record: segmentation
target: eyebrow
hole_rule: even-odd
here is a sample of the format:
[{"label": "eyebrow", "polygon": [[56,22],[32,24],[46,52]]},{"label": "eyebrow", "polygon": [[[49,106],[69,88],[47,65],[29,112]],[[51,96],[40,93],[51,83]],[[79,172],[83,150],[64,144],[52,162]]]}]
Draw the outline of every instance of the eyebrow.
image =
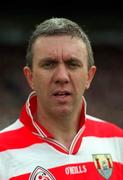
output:
[{"label": "eyebrow", "polygon": [[81,62],[81,60],[77,58],[73,57],[70,58],[65,61],[74,61]]},{"label": "eyebrow", "polygon": [[49,57],[45,57],[47,58],[43,58],[39,60],[39,64],[43,64],[42,63],[51,61],[52,62],[57,62],[57,59],[56,59]]},{"label": "eyebrow", "polygon": [[[41,59],[40,58],[40,62],[51,61],[55,61],[53,62],[58,61],[57,58],[47,57],[46,57]],[[65,58],[64,62],[67,61],[76,61],[81,62],[81,60],[77,58],[73,57],[70,58],[66,59]]]}]

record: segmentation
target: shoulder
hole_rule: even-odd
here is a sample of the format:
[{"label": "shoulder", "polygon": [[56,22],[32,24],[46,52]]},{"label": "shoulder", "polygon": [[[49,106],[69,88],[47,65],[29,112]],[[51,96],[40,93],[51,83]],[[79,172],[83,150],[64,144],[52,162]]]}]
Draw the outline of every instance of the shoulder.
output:
[{"label": "shoulder", "polygon": [[6,128],[1,131],[0,132],[0,152],[2,152],[7,150],[12,151],[10,150],[25,148],[32,145],[36,143],[36,144],[39,143],[43,143],[44,141],[40,138],[38,137],[40,136],[36,136],[34,132],[29,128],[31,127],[29,127],[24,124],[18,119],[16,122]]},{"label": "shoulder", "polygon": [[111,122],[104,120],[88,115],[86,115],[86,124],[88,131],[97,133],[99,135],[104,136],[102,135],[107,136],[112,136],[110,137],[114,136],[123,137],[123,129],[119,127],[117,127],[119,126]]},{"label": "shoulder", "polygon": [[11,146],[16,142],[17,138],[18,130],[19,132],[21,128],[22,130],[23,125],[19,120],[19,119],[12,124],[4,129],[0,131],[0,151],[4,150],[8,147],[6,146],[10,146],[11,144]]},{"label": "shoulder", "polygon": [[23,127],[23,125],[18,118],[16,121],[7,127],[1,130],[0,132],[0,136],[5,133],[16,130],[22,127]]}]

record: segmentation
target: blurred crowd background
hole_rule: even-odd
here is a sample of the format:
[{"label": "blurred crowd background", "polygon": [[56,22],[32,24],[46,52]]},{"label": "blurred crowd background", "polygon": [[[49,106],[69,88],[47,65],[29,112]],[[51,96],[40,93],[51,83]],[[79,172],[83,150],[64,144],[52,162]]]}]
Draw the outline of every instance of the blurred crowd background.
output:
[{"label": "blurred crowd background", "polygon": [[113,11],[102,9],[97,10],[96,8],[91,11],[83,8],[79,9],[74,8],[74,4],[65,9],[65,5],[59,6],[61,2],[60,1],[58,5],[52,9],[49,4],[44,10],[43,7],[34,8],[33,5],[31,7],[27,7],[18,5],[13,7],[12,5],[5,6],[0,8],[0,129],[2,129],[10,124],[16,120],[19,116],[22,107],[30,91],[25,78],[23,74],[23,67],[26,63],[25,59],[26,51],[28,40],[30,36],[36,25],[47,18],[54,17],[65,17],[75,21],[80,25],[81,25],[88,35],[91,42],[94,54],[95,62],[97,69],[97,73],[95,78],[89,91],[85,92],[85,96],[87,103],[87,113],[89,114],[114,123],[123,128],[123,18],[122,9],[117,9]]}]

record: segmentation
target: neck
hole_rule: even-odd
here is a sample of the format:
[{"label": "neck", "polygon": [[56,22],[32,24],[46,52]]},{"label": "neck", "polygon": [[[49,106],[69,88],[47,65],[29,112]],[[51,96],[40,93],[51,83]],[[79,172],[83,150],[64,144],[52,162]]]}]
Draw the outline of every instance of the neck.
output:
[{"label": "neck", "polygon": [[58,115],[54,117],[52,116],[47,116],[49,115],[42,116],[42,112],[40,112],[40,109],[38,109],[37,116],[38,121],[42,124],[45,129],[54,136],[54,140],[55,139],[62,144],[67,148],[69,149],[70,146],[72,141],[76,134],[78,130],[80,115],[80,110],[77,112],[73,112],[69,115],[68,116],[64,116]]}]

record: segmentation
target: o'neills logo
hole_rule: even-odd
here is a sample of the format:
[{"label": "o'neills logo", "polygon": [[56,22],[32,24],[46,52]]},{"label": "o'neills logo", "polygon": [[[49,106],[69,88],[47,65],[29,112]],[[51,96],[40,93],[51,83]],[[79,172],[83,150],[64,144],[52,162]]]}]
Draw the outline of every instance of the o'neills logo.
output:
[{"label": "o'neills logo", "polygon": [[77,174],[87,173],[87,169],[85,165],[77,165],[73,166],[69,166],[65,168],[65,171],[66,175],[70,175]]},{"label": "o'neills logo", "polygon": [[36,168],[31,175],[29,179],[30,180],[56,180],[52,174],[47,170],[43,168],[38,166],[37,168],[36,166]]},{"label": "o'neills logo", "polygon": [[109,154],[95,154],[91,155],[93,156],[94,163],[96,168],[101,176],[102,176],[107,180],[111,177],[113,168],[113,164],[111,155]]}]

